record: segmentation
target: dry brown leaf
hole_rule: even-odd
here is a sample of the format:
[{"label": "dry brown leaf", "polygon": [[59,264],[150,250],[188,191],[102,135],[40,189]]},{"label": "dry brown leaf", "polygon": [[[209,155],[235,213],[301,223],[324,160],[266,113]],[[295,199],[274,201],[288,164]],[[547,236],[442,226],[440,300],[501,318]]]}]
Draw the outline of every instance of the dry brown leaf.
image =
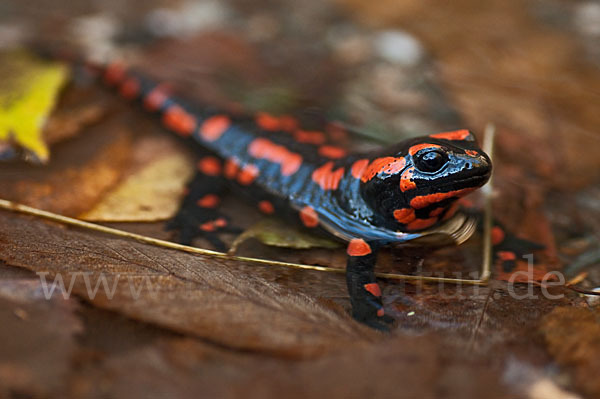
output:
[{"label": "dry brown leaf", "polygon": [[58,392],[64,392],[66,384],[66,377],[70,371],[72,357],[78,347],[74,336],[82,331],[82,326],[75,313],[77,302],[63,299],[58,290],[46,299],[39,279],[2,279],[0,285],[0,343],[0,396],[7,397],[18,394],[28,397],[47,397]]},{"label": "dry brown leaf", "polygon": [[145,397],[149,395],[173,398],[187,398],[193,395],[223,398],[340,398],[387,398],[391,397],[414,398],[446,397],[451,398],[514,398],[498,377],[498,371],[491,367],[487,358],[468,358],[445,346],[438,336],[428,335],[419,337],[402,336],[389,339],[377,345],[349,348],[345,352],[310,361],[296,362],[229,352],[189,339],[162,340],[156,344],[113,356],[96,369],[89,371],[82,377],[89,381],[106,381],[101,387],[90,383],[81,385],[87,389],[80,392],[82,397]]},{"label": "dry brown leaf", "polygon": [[[49,272],[48,281],[52,281],[52,276],[60,275],[66,286],[73,284],[73,292],[97,306],[122,313],[132,318],[149,322],[180,332],[194,335],[218,344],[230,347],[296,357],[316,356],[332,350],[361,344],[374,337],[375,333],[353,321],[343,312],[326,308],[310,297],[293,292],[279,284],[269,282],[250,271],[261,267],[249,267],[238,262],[218,260],[145,245],[131,241],[85,232],[75,231],[3,211],[0,215],[0,223],[3,227],[0,237],[0,258],[10,264],[27,268],[36,272]],[[278,274],[278,269],[267,267],[267,273]]]},{"label": "dry brown leaf", "polygon": [[114,97],[109,93],[105,93],[101,90],[87,89],[74,86],[64,92],[61,97],[56,109],[50,116],[44,128],[44,138],[51,145],[76,136],[89,126],[100,122],[109,113],[110,101],[114,102]]},{"label": "dry brown leaf", "polygon": [[133,133],[125,127],[128,123],[125,118],[115,117],[90,129],[84,137],[66,142],[53,149],[55,155],[50,163],[43,168],[39,168],[20,163],[5,165],[0,169],[0,197],[58,213],[75,216],[91,208],[101,197],[104,193],[118,182],[130,158]]},{"label": "dry brown leaf", "polygon": [[598,370],[600,370],[600,311],[596,309],[565,307],[558,307],[543,318],[540,329],[545,339],[548,350],[558,363],[571,369],[575,385],[591,397],[598,397],[600,393],[600,382],[598,378]]}]

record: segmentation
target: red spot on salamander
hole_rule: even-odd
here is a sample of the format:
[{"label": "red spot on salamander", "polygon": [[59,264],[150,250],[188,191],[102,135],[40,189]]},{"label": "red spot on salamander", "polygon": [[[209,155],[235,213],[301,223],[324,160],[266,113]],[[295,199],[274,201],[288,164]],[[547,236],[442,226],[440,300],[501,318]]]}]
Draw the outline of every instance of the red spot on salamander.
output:
[{"label": "red spot on salamander", "polygon": [[152,89],[144,99],[143,104],[145,109],[149,111],[156,111],[160,110],[169,97],[168,89],[163,85],[159,85]]},{"label": "red spot on salamander", "polygon": [[431,217],[433,218],[421,219],[416,219],[406,225],[407,230],[413,231],[416,230],[420,230],[428,228],[432,226],[438,222],[438,218],[436,217]]},{"label": "red spot on salamander", "polygon": [[435,134],[430,135],[429,137],[440,139],[453,140],[464,140],[472,134],[468,131],[469,130],[464,129],[460,130],[447,132],[443,132]]},{"label": "red spot on salamander", "polygon": [[372,161],[368,167],[364,171],[361,177],[361,182],[367,182],[380,173],[394,174],[398,172],[403,169],[406,163],[405,158],[387,157],[381,157],[383,158],[378,158]]},{"label": "red spot on salamander", "polygon": [[471,150],[465,150],[465,153],[470,156],[473,157],[477,157],[479,155],[477,151]]},{"label": "red spot on salamander", "polygon": [[138,78],[130,77],[123,81],[119,88],[119,92],[122,97],[129,100],[133,100],[138,96],[140,88],[140,84]]},{"label": "red spot on salamander", "polygon": [[314,170],[312,174],[312,178],[313,182],[317,183],[323,190],[336,190],[344,174],[344,169],[345,168],[341,167],[333,171],[333,161],[329,161],[329,162]]},{"label": "red spot on salamander", "polygon": [[214,222],[213,221],[209,221],[209,222],[204,223],[199,226],[199,229],[206,232],[212,232],[216,230],[216,227]]},{"label": "red spot on salamander", "polygon": [[304,206],[306,207],[302,208],[299,215],[302,222],[305,226],[311,228],[316,227],[319,223],[318,215],[315,210],[311,207],[309,206]]},{"label": "red spot on salamander", "polygon": [[454,197],[459,197],[471,192],[475,190],[475,188],[464,188],[466,189],[455,190],[439,193],[435,193],[422,196],[417,196],[413,198],[410,202],[410,206],[415,209],[420,209],[439,202],[446,199]]},{"label": "red spot on salamander", "polygon": [[197,167],[199,171],[206,175],[214,176],[220,175],[221,171],[221,162],[218,158],[211,156],[207,156],[202,158],[198,162]]},{"label": "red spot on salamander", "polygon": [[248,164],[243,166],[237,177],[237,181],[242,185],[250,185],[256,178],[259,174],[259,170],[254,164]]},{"label": "red spot on salamander", "polygon": [[104,75],[104,80],[106,84],[110,86],[114,86],[120,83],[125,79],[126,75],[126,70],[123,64],[119,62],[115,62],[108,65],[105,70]]},{"label": "red spot on salamander", "polygon": [[437,217],[441,215],[445,209],[444,207],[440,207],[435,209],[431,211],[430,210],[429,216],[432,217]]},{"label": "red spot on salamander", "polygon": [[223,218],[219,218],[215,220],[207,222],[204,223],[199,226],[200,230],[207,232],[212,232],[216,230],[217,228],[224,227],[227,225],[227,221]]},{"label": "red spot on salamander", "polygon": [[258,203],[259,210],[264,213],[267,214],[273,214],[275,210],[273,204],[269,201],[263,200]]},{"label": "red spot on salamander", "polygon": [[197,201],[197,205],[201,207],[208,208],[214,208],[219,204],[220,200],[218,196],[214,194],[207,194],[201,198]]},{"label": "red spot on salamander", "polygon": [[491,233],[491,237],[492,243],[493,245],[497,245],[501,243],[504,239],[505,238],[505,234],[502,228],[496,226],[492,228]]},{"label": "red spot on salamander", "polygon": [[363,285],[364,289],[376,297],[381,297],[381,291],[379,285],[376,283],[369,283]]},{"label": "red spot on salamander", "polygon": [[196,128],[197,125],[196,118],[181,107],[177,105],[173,105],[164,112],[162,119],[163,123],[166,127],[182,136],[188,136],[192,134]]},{"label": "red spot on salamander", "polygon": [[368,243],[366,243],[363,239],[355,238],[350,241],[347,248],[347,254],[350,256],[366,256],[372,252],[371,248]]},{"label": "red spot on salamander", "polygon": [[410,208],[405,208],[403,209],[397,209],[393,211],[393,215],[396,220],[400,223],[403,224],[407,224],[415,220],[416,216],[415,215],[414,209]]},{"label": "red spot on salamander", "polygon": [[326,145],[323,145],[325,146],[321,146],[318,150],[318,153],[322,156],[333,159],[338,159],[343,157],[346,155],[346,151],[343,149],[338,147]]},{"label": "red spot on salamander", "polygon": [[200,134],[203,139],[210,142],[218,140],[227,130],[230,127],[231,123],[230,119],[226,116],[222,115],[217,115],[210,117],[203,122],[200,128]]},{"label": "red spot on salamander", "polygon": [[360,179],[363,174],[369,163],[369,159],[361,159],[354,162],[351,168],[351,174],[354,178],[359,179]]},{"label": "red spot on salamander", "polygon": [[256,114],[255,121],[258,126],[262,129],[268,131],[293,131],[298,127],[298,123],[295,118],[288,115],[285,115],[278,117],[272,115],[264,112],[260,112]]},{"label": "red spot on salamander", "polygon": [[224,170],[224,174],[228,179],[232,179],[236,177],[239,171],[239,161],[234,157],[229,159],[225,162]]},{"label": "red spot on salamander", "polygon": [[414,189],[417,187],[415,183],[411,180],[414,172],[414,167],[411,167],[406,170],[402,173],[399,185],[402,192],[406,192],[406,191]]},{"label": "red spot on salamander", "polygon": [[320,145],[325,142],[326,138],[323,132],[317,131],[313,131],[297,130],[294,134],[294,138],[299,142],[309,144]]},{"label": "red spot on salamander", "polygon": [[279,120],[280,126],[282,130],[291,132],[298,128],[298,123],[297,120],[293,117],[288,115],[284,115],[279,118]]},{"label": "red spot on salamander", "polygon": [[381,309],[378,309],[376,314],[377,314],[378,317],[383,317],[385,314],[385,312],[383,308],[379,308]]},{"label": "red spot on salamander", "polygon": [[298,171],[302,163],[302,155],[289,151],[286,147],[276,144],[269,140],[264,138],[257,138],[252,141],[248,147],[248,153],[252,156],[258,159],[265,159],[274,163],[280,164],[280,171],[283,176],[289,176]]},{"label": "red spot on salamander", "polygon": [[503,261],[511,261],[516,260],[516,255],[514,252],[510,251],[499,251],[495,254]]},{"label": "red spot on salamander", "polygon": [[279,119],[269,114],[264,112],[256,113],[255,122],[261,129],[269,131],[274,131],[281,130],[281,125]]},{"label": "red spot on salamander", "polygon": [[415,155],[417,152],[423,149],[434,148],[441,148],[441,146],[436,144],[422,143],[423,144],[419,144],[411,146],[408,151],[411,156]]}]

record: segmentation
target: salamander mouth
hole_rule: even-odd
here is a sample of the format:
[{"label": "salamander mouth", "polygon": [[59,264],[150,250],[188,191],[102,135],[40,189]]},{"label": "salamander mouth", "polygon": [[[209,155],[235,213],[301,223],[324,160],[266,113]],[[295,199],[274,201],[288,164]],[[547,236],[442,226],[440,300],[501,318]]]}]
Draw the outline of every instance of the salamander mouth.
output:
[{"label": "salamander mouth", "polygon": [[438,188],[443,190],[446,189],[455,189],[474,188],[483,186],[489,179],[491,175],[491,171],[490,173],[473,175],[457,180],[455,179],[442,184],[438,185]]},{"label": "salamander mouth", "polygon": [[491,172],[483,175],[476,175],[468,177],[464,179],[459,180],[458,183],[467,187],[478,187],[484,185],[489,179],[491,175]]}]

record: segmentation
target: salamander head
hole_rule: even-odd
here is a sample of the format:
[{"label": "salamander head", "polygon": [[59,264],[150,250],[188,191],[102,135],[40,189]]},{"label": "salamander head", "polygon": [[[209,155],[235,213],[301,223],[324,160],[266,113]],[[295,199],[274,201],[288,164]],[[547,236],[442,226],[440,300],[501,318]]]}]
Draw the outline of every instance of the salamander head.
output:
[{"label": "salamander head", "polygon": [[377,156],[371,160],[361,177],[361,195],[368,205],[385,225],[400,231],[416,231],[426,229],[452,216],[457,207],[456,200],[482,186],[489,180],[492,168],[490,159],[478,146],[473,135],[467,129],[453,132],[441,133],[412,139],[402,143],[392,149],[392,156]]}]

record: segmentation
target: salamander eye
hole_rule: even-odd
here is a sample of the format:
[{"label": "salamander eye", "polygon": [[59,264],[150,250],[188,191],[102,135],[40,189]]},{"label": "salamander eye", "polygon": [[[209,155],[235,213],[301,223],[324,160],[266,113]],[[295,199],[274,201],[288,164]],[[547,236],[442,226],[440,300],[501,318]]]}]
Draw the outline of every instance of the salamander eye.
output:
[{"label": "salamander eye", "polygon": [[421,171],[430,173],[439,171],[446,163],[448,159],[447,155],[443,152],[439,150],[431,150],[417,155],[415,161],[415,165],[417,169]]}]

